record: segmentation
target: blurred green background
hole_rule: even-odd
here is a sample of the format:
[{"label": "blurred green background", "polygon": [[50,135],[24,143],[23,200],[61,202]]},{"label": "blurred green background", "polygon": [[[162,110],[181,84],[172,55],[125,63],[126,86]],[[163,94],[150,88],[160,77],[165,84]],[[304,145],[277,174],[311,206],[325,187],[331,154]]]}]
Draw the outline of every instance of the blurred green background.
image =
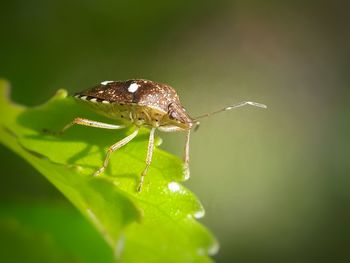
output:
[{"label": "blurred green background", "polygon": [[[147,1],[70,1],[47,0],[29,1],[13,0],[0,3],[0,76],[12,82],[12,97],[16,102],[30,106],[40,104],[52,96],[58,88],[64,88],[73,93],[92,86],[104,80],[122,80],[132,78],[145,78],[170,84],[177,90],[184,106],[194,116],[243,100],[250,100],[265,103],[270,107],[266,110],[247,107],[203,120],[200,128],[191,138],[191,179],[185,184],[198,195],[207,211],[206,217],[202,220],[218,237],[221,248],[215,259],[219,262],[350,262],[350,136],[349,51],[350,43],[348,6],[343,1],[211,1],[207,0]],[[81,218],[41,175],[10,151],[0,145],[1,174],[0,195],[3,211],[11,203],[24,205],[28,212],[18,217],[31,222],[42,213],[49,215],[63,214],[63,218]],[[161,134],[164,141],[162,148],[177,154],[182,155],[183,134]],[[16,239],[12,233],[22,227],[7,221],[2,237],[13,237],[15,243],[31,239],[30,230],[20,231],[24,236]],[[70,244],[66,244],[65,252],[51,252],[52,262],[66,262]],[[67,223],[63,228],[67,233],[90,231]],[[89,243],[99,238],[95,233],[89,233]]]}]

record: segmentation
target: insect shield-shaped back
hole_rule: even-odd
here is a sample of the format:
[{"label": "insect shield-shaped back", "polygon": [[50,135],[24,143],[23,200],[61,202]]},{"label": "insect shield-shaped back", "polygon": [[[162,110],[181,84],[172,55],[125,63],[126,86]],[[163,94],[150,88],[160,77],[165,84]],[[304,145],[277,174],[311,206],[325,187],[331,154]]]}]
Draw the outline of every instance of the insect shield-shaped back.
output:
[{"label": "insect shield-shaped back", "polygon": [[134,79],[125,81],[105,81],[91,89],[78,93],[75,97],[81,101],[87,102],[90,108],[101,114],[113,119],[117,119],[130,124],[133,123],[139,126],[144,126],[158,127],[165,126],[175,126],[186,130],[191,128],[191,119],[187,114],[181,104],[178,96],[175,90],[168,85],[147,80],[139,79]]}]

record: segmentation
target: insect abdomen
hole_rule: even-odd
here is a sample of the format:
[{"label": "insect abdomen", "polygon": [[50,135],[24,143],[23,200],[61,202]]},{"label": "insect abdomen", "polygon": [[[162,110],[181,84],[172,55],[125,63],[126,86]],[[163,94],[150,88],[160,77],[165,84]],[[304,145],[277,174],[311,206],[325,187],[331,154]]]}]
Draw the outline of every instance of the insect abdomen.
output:
[{"label": "insect abdomen", "polygon": [[82,95],[76,95],[75,97],[81,102],[90,108],[97,113],[112,119],[128,123],[134,123],[140,126],[144,125],[156,127],[162,124],[161,122],[163,118],[167,113],[159,109],[154,108],[146,106],[135,104],[122,104],[114,102],[110,102]]}]

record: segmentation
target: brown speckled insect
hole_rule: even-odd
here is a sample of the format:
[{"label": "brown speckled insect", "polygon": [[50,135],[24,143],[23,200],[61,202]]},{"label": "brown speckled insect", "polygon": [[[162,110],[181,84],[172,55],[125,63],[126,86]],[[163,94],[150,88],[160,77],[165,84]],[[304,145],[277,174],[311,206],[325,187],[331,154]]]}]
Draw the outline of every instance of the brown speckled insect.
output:
[{"label": "brown speckled insect", "polygon": [[141,191],[144,179],[151,163],[154,145],[154,135],[156,129],[166,132],[182,131],[186,132],[186,138],[184,159],[185,167],[188,172],[189,154],[189,146],[190,132],[192,127],[199,124],[198,119],[212,115],[217,113],[246,105],[251,105],[259,107],[266,108],[265,105],[253,102],[243,102],[226,107],[217,111],[200,116],[196,118],[191,118],[181,104],[178,96],[175,90],[168,85],[142,79],[134,79],[123,81],[104,81],[95,87],[76,94],[75,98],[85,103],[98,113],[113,119],[121,121],[123,125],[117,125],[104,123],[81,118],[77,118],[63,128],[62,132],[76,124],[107,129],[121,129],[133,125],[135,129],[131,134],[109,147],[102,167],[95,172],[95,176],[100,175],[108,165],[111,153],[122,147],[135,138],[141,126],[145,126],[150,128],[149,140],[145,167],[141,174],[140,182],[136,191]]}]

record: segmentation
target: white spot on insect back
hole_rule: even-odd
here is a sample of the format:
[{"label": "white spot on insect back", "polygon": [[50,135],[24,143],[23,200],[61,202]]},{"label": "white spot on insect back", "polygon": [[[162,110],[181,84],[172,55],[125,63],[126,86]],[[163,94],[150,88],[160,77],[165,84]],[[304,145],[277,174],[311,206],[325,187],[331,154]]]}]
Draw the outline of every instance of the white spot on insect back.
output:
[{"label": "white spot on insect back", "polygon": [[106,85],[115,81],[104,81],[99,84],[104,85]]},{"label": "white spot on insect back", "polygon": [[170,182],[168,185],[168,189],[173,192],[178,192],[180,189],[180,185],[178,183],[174,182]]},{"label": "white spot on insect back", "polygon": [[138,90],[139,86],[137,83],[133,83],[129,85],[131,86],[128,87],[128,91],[132,93],[136,92]]},{"label": "white spot on insect back", "polygon": [[87,99],[87,96],[84,96],[80,97],[80,99],[85,100]]},{"label": "white spot on insect back", "polygon": [[105,104],[109,104],[110,102],[106,100],[103,100],[102,103]]},{"label": "white spot on insect back", "polygon": [[97,100],[98,99],[94,98],[89,101],[93,102],[97,102]]}]

